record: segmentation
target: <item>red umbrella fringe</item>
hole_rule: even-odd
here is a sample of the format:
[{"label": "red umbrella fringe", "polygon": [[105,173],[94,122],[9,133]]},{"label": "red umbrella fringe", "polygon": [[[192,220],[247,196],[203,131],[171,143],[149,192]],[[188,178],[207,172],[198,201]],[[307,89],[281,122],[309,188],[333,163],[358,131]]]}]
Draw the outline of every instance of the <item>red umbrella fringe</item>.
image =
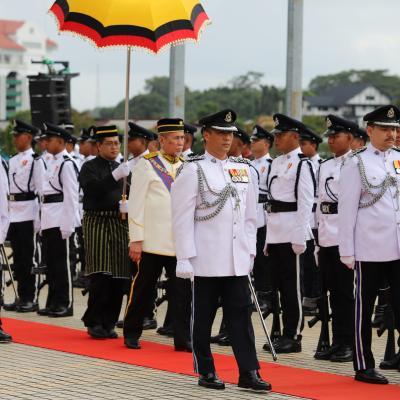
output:
[{"label": "red umbrella fringe", "polygon": [[193,24],[193,30],[187,29],[181,29],[167,33],[162,36],[155,42],[152,40],[141,36],[125,35],[115,35],[107,37],[103,37],[94,29],[86,25],[77,22],[65,21],[65,16],[61,8],[58,4],[54,4],[48,12],[52,13],[55,17],[60,31],[72,33],[87,39],[94,43],[98,48],[127,46],[144,48],[154,53],[157,53],[168,45],[175,44],[179,44],[188,41],[198,42],[198,41],[205,26],[211,22],[204,10],[199,14]]}]

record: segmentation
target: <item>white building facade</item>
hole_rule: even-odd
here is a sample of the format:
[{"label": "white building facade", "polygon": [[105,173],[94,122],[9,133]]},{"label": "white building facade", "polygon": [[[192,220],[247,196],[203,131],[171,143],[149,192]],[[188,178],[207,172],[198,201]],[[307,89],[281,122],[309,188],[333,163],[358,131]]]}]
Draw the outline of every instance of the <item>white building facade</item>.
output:
[{"label": "white building facade", "polygon": [[40,72],[47,73],[47,67],[39,64],[32,64],[31,61],[41,61],[49,57],[56,48],[56,44],[47,38],[41,28],[29,22],[8,20],[0,20],[0,120],[4,120],[12,118],[15,113],[22,110],[26,110],[30,108],[28,75],[34,75]]}]

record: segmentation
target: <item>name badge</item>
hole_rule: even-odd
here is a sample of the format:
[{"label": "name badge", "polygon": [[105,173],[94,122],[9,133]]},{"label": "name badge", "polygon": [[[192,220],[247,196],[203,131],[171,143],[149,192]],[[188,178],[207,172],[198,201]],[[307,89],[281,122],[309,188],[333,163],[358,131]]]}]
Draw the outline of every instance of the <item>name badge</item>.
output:
[{"label": "name badge", "polygon": [[247,183],[249,182],[249,178],[248,173],[246,169],[229,169],[229,172],[232,182],[237,183]]},{"label": "name badge", "polygon": [[393,163],[396,174],[400,174],[400,160],[397,160],[393,161]]}]

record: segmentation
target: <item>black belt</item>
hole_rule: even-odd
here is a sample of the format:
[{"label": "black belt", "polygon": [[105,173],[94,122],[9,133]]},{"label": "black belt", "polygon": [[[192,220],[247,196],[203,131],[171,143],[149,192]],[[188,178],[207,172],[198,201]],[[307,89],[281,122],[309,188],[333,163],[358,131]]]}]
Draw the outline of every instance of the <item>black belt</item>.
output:
[{"label": "black belt", "polygon": [[34,192],[26,192],[28,193],[24,193],[10,194],[8,195],[8,199],[11,201],[19,202],[22,201],[28,201],[35,200],[37,196],[36,195]]},{"label": "black belt", "polygon": [[317,204],[315,203],[314,203],[312,208],[312,212],[315,213],[317,208]]},{"label": "black belt", "polygon": [[259,194],[258,203],[267,203],[268,201],[268,195],[266,194]]},{"label": "black belt", "polygon": [[338,214],[338,203],[330,202],[322,202],[320,205],[320,209],[323,215],[324,214]]},{"label": "black belt", "polygon": [[298,211],[297,210],[297,202],[285,202],[274,200],[270,200],[269,202],[264,205],[264,209],[269,213],[292,212]]},{"label": "black belt", "polygon": [[43,204],[58,203],[63,202],[64,198],[63,194],[61,192],[60,194],[56,194],[44,195],[42,199]]}]

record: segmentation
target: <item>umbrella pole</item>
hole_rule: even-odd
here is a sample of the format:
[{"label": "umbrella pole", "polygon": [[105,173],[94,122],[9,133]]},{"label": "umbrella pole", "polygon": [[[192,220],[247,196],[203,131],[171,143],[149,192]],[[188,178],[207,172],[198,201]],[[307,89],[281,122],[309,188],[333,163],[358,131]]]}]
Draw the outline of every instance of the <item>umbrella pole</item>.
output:
[{"label": "umbrella pole", "polygon": [[[126,83],[125,106],[125,127],[123,140],[124,154],[124,161],[128,161],[128,136],[129,124],[128,126],[129,118],[129,106],[130,84],[131,58],[131,48],[130,45],[127,49],[127,53],[126,76]],[[122,202],[126,202],[127,198],[127,179],[126,176],[123,180],[123,189]],[[122,213],[122,219],[126,219],[126,214]]]}]

